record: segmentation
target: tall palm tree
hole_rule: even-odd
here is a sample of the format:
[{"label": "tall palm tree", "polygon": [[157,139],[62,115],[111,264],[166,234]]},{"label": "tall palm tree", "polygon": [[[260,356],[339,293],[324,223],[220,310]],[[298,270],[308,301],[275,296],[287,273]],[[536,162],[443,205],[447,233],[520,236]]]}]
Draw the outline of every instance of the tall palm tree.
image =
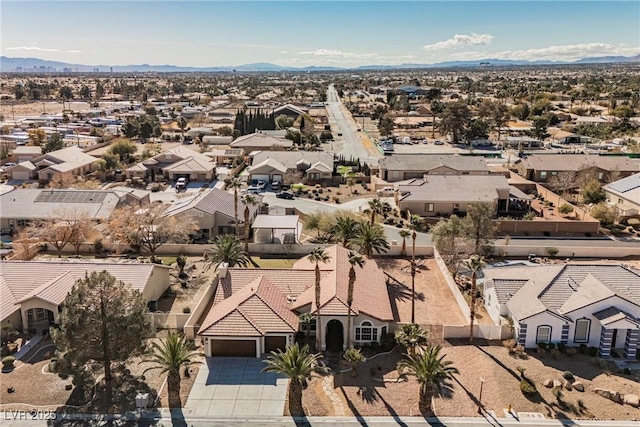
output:
[{"label": "tall palm tree", "polygon": [[319,364],[323,357],[320,353],[310,353],[307,344],[301,348],[297,343],[287,347],[283,353],[282,349],[277,352],[272,351],[270,356],[264,361],[267,365],[262,372],[273,372],[285,375],[289,378],[288,398],[290,415],[296,417],[305,416],[302,404],[302,386],[303,382],[309,379],[314,372],[325,372],[329,369]]},{"label": "tall palm tree", "polygon": [[300,324],[300,325],[304,326],[305,330],[305,344],[308,343],[309,338],[310,334],[310,330],[311,324],[314,318],[314,316],[310,313],[303,313],[298,316]]},{"label": "tall palm tree", "polygon": [[239,237],[238,218],[238,190],[241,186],[240,179],[234,178],[227,183],[226,188],[229,189],[233,189],[234,199],[234,220],[235,234]]},{"label": "tall palm tree", "polygon": [[249,224],[250,210],[249,206],[255,206],[257,203],[257,198],[249,194],[245,194],[243,202],[245,207],[244,210],[244,225],[243,223],[244,229],[244,251],[248,253],[249,251]]},{"label": "tall palm tree", "polygon": [[341,215],[337,219],[335,223],[332,228],[332,233],[335,238],[342,243],[343,248],[349,248],[352,241],[357,235],[358,227],[359,223],[355,219],[350,216]]},{"label": "tall palm tree", "polygon": [[466,262],[466,266],[471,272],[471,292],[470,315],[470,321],[469,342],[472,343],[473,341],[473,331],[476,312],[476,300],[477,288],[476,284],[477,278],[477,272],[483,268],[485,264],[483,257],[476,254],[474,254]]},{"label": "tall palm tree", "polygon": [[368,202],[369,208],[371,212],[370,223],[371,225],[375,224],[376,215],[378,214],[382,214],[383,212],[383,205],[379,198],[374,198]]},{"label": "tall palm tree", "polygon": [[374,250],[377,254],[386,253],[390,247],[385,235],[384,230],[380,225],[375,224],[373,225],[367,222],[361,222],[358,228],[358,233],[354,240],[353,240],[359,248],[361,253],[365,255],[368,258],[372,258]]},{"label": "tall palm tree", "polygon": [[322,346],[322,337],[321,308],[320,310],[321,302],[320,273],[319,262],[326,263],[330,260],[329,255],[325,253],[324,248],[318,247],[310,251],[312,252],[307,256],[310,261],[315,263],[315,292],[316,314],[317,321],[316,322],[316,350],[321,352]]},{"label": "tall palm tree", "polygon": [[247,253],[243,251],[239,241],[235,235],[227,234],[216,236],[214,244],[215,246],[211,250],[207,250],[206,254],[205,269],[209,269],[213,264],[217,269],[220,264],[225,263],[230,267],[238,265],[245,267],[251,262]]},{"label": "tall palm tree", "polygon": [[406,348],[409,355],[415,355],[418,347],[424,347],[428,342],[428,334],[420,326],[414,323],[402,325],[400,329],[396,330],[395,335],[396,342]]},{"label": "tall palm tree", "polygon": [[186,340],[182,334],[174,333],[170,333],[168,337],[160,342],[153,342],[152,345],[153,352],[143,361],[156,364],[143,372],[159,369],[162,374],[167,373],[167,385],[169,405],[170,408],[179,408],[182,406],[180,393],[181,373],[181,369],[187,369],[192,365],[201,363],[198,359],[205,355],[195,350],[192,342]]},{"label": "tall palm tree", "polygon": [[399,231],[400,238],[401,236],[403,240],[402,244],[401,255],[402,256],[406,256],[406,238],[410,236],[412,234],[407,230],[403,229]]},{"label": "tall palm tree", "polygon": [[441,346],[428,346],[422,354],[408,355],[408,358],[398,362],[397,368],[399,372],[408,375],[414,376],[420,384],[420,407],[424,414],[427,408],[432,409],[430,402],[435,390],[440,392],[445,388],[449,388],[451,384],[447,381],[452,379],[454,374],[459,374],[458,369],[453,366],[451,360],[444,360],[446,354],[440,355]]},{"label": "tall palm tree", "polygon": [[413,214],[415,215],[411,215],[410,223],[412,242],[411,272],[412,284],[412,290],[411,313],[411,323],[415,323],[415,279],[416,273],[415,250],[415,246],[417,235],[416,229],[420,227],[423,221],[419,215]]},{"label": "tall palm tree", "polygon": [[347,328],[347,348],[352,348],[351,335],[351,319],[352,311],[351,309],[353,301],[354,288],[356,277],[355,266],[362,268],[365,262],[364,258],[359,254],[353,251],[349,251],[349,257],[348,259],[350,264],[349,277],[348,288],[347,303],[348,307]]}]

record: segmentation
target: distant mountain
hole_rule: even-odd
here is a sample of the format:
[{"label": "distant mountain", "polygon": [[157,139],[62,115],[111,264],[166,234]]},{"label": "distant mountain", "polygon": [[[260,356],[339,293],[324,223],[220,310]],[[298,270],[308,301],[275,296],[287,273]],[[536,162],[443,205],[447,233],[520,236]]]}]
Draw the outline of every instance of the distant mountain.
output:
[{"label": "distant mountain", "polygon": [[483,59],[472,61],[450,61],[428,64],[407,63],[395,65],[368,65],[351,68],[344,68],[328,66],[287,67],[269,63],[253,63],[234,66],[204,67],[194,67],[170,65],[151,65],[147,64],[131,65],[95,65],[77,64],[31,58],[20,58],[0,57],[0,71],[7,72],[20,70],[25,71],[56,71],[61,72],[65,69],[81,72],[92,72],[97,69],[101,72],[229,72],[237,71],[242,72],[312,71],[369,70],[432,68],[495,66],[542,65],[563,64],[591,64],[640,62],[640,54],[632,57],[616,56],[592,57],[583,58],[576,61],[535,61],[500,59]]}]

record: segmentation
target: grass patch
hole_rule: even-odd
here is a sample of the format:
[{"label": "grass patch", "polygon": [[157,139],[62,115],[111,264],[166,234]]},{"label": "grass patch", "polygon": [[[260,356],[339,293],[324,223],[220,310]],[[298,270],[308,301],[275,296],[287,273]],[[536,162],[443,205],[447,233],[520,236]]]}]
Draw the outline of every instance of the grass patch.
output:
[{"label": "grass patch", "polygon": [[162,264],[168,266],[169,266],[176,262],[177,257],[173,256],[164,256],[155,258],[162,260]]},{"label": "grass patch", "polygon": [[262,268],[268,268],[291,269],[293,265],[298,259],[296,258],[291,259],[269,258],[263,258],[252,256],[252,259]]},{"label": "grass patch", "polygon": [[346,174],[350,174],[352,173],[352,169],[350,166],[346,166],[342,165],[343,166],[338,166],[336,169],[337,174],[341,175],[339,176],[343,176]]}]

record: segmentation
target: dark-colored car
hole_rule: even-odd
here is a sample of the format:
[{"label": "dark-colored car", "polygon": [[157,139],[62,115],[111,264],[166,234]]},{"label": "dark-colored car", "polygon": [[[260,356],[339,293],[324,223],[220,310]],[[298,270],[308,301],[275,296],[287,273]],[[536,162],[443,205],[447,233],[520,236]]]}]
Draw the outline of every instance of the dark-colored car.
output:
[{"label": "dark-colored car", "polygon": [[294,199],[294,195],[292,193],[283,191],[276,194],[277,199],[278,198],[291,200]]}]

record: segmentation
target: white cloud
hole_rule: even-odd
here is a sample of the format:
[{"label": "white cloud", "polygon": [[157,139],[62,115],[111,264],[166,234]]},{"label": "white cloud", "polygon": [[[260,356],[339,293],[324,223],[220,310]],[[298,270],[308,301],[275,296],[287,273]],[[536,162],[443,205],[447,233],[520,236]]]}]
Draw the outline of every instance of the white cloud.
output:
[{"label": "white cloud", "polygon": [[320,61],[326,65],[346,66],[363,65],[376,65],[397,64],[415,59],[415,56],[410,54],[386,55],[372,52],[362,53],[349,52],[337,50],[325,49],[318,49],[310,51],[301,51],[297,53],[302,58],[291,58],[278,60],[281,65],[315,65]]},{"label": "white cloud", "polygon": [[289,52],[285,51],[280,51],[280,54],[286,54]]},{"label": "white cloud", "polygon": [[65,52],[70,53],[82,53],[82,51],[78,50],[68,50]]},{"label": "white cloud", "polygon": [[46,48],[42,48],[35,46],[21,46],[19,47],[9,47],[5,49],[8,50],[21,50],[32,51],[51,52],[60,52],[60,50],[58,49]]},{"label": "white cloud", "polygon": [[489,45],[494,38],[494,36],[490,34],[481,34],[471,33],[473,34],[465,35],[457,34],[447,40],[428,45],[423,46],[423,49],[427,51],[435,51],[464,46],[468,46]]},{"label": "white cloud", "polygon": [[496,52],[478,51],[461,52],[455,55],[455,59],[460,60],[469,60],[493,58],[500,59],[528,60],[572,61],[587,57],[610,56],[631,56],[640,53],[640,47],[633,47],[623,44],[616,45],[605,43],[582,43],[584,44],[562,45],[554,45],[546,47]]}]

